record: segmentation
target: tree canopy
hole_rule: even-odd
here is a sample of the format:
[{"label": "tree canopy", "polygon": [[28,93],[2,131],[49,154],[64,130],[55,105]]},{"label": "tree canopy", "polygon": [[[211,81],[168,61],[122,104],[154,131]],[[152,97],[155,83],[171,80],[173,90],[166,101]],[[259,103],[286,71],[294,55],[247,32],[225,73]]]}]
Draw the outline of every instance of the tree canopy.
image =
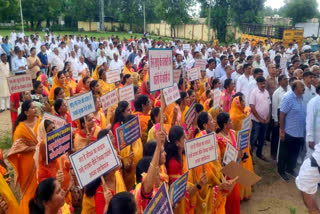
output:
[{"label": "tree canopy", "polygon": [[300,22],[304,22],[309,19],[319,16],[318,5],[318,4],[317,0],[287,0],[285,1],[284,12],[285,16],[292,18],[292,23],[295,24]]}]

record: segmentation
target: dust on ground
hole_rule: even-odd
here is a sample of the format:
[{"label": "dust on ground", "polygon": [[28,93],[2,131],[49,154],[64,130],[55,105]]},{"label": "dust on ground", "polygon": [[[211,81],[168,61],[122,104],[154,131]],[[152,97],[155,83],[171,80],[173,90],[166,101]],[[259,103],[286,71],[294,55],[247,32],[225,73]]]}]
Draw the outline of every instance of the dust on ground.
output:
[{"label": "dust on ground", "polygon": [[[253,188],[251,199],[247,201],[241,202],[241,214],[291,214],[290,210],[296,210],[295,214],[303,214],[308,213],[306,209],[302,199],[301,194],[297,189],[294,182],[293,178],[290,178],[290,182],[288,184],[280,178],[277,173],[277,169],[276,162],[271,162],[267,163],[261,160],[254,157],[253,159],[254,163],[254,169],[256,174],[262,177],[262,178]],[[11,132],[11,120],[9,110],[4,112],[0,113],[0,137],[7,132]],[[264,156],[269,157],[270,152],[269,141],[264,148]],[[316,196],[319,205],[320,203],[320,193],[318,192]],[[19,198],[18,189],[14,190],[16,196]],[[4,153],[5,157],[9,151],[5,149]],[[12,166],[10,170],[12,173]],[[13,188],[13,185],[10,186]]]}]

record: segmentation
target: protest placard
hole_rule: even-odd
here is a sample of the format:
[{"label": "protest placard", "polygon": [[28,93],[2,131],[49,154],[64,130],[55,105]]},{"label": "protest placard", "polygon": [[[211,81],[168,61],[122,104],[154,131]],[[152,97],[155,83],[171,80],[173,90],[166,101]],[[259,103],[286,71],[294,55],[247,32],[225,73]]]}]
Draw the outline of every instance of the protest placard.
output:
[{"label": "protest placard", "polygon": [[91,91],[88,92],[74,97],[73,97],[68,100],[67,101],[70,116],[72,121],[74,121],[78,119],[96,111],[95,105],[94,103],[93,96]]},{"label": "protest placard", "polygon": [[172,207],[174,207],[176,203],[177,203],[185,196],[187,184],[188,178],[188,172],[190,171],[188,171],[185,173],[173,183],[171,184],[169,194],[170,201],[172,205]]},{"label": "protest placard", "polygon": [[172,53],[172,49],[149,49],[149,84],[150,90],[151,92],[169,87],[173,86],[173,72]]},{"label": "protest placard", "polygon": [[180,99],[180,94],[179,89],[177,83],[174,83],[174,86],[167,88],[163,89],[163,92],[165,100],[167,106],[179,99]]},{"label": "protest placard", "polygon": [[190,51],[191,49],[190,44],[183,44],[182,47],[183,51],[184,50]]},{"label": "protest placard", "polygon": [[242,123],[242,127],[241,130],[249,130],[247,129],[251,130],[251,115],[250,115],[244,119]]},{"label": "protest placard", "polygon": [[46,162],[47,164],[51,162],[61,156],[72,149],[72,144],[71,123],[70,123],[57,129],[47,134],[46,139]]},{"label": "protest placard", "polygon": [[213,133],[212,133],[207,135],[187,141],[185,143],[185,153],[186,155],[188,168],[189,170],[209,162],[217,159],[216,142],[215,134]]},{"label": "protest placard", "polygon": [[204,59],[196,59],[195,62],[195,66],[193,67],[198,68],[200,68],[200,70],[206,70],[207,61]]},{"label": "protest placard", "polygon": [[45,111],[42,117],[42,120],[48,120],[52,121],[55,125],[56,129],[57,128],[61,127],[67,124],[66,120],[60,117],[58,117],[50,113],[46,112]]},{"label": "protest placard", "polygon": [[118,103],[118,99],[117,92],[118,91],[114,90],[101,96],[100,98],[103,110],[106,111],[107,111],[108,108],[113,105]]},{"label": "protest placard", "polygon": [[196,113],[195,110],[195,102],[193,102],[186,113],[185,114],[184,116],[186,129],[187,130],[189,129],[194,120],[196,115],[194,114]]},{"label": "protest placard", "polygon": [[33,86],[32,79],[31,75],[27,74],[25,75],[19,75],[7,77],[8,86],[9,88],[10,94],[26,91],[30,91],[33,90]]},{"label": "protest placard", "polygon": [[229,162],[233,161],[236,161],[238,156],[238,151],[233,145],[228,142],[226,148],[225,153],[223,158],[223,162],[226,166]]},{"label": "protest placard", "polygon": [[175,69],[174,72],[174,82],[177,83],[179,82],[181,74],[181,69]]},{"label": "protest placard", "polygon": [[120,72],[121,74],[120,70],[116,69],[117,70],[111,70],[107,72],[106,71],[106,75],[107,83],[110,84],[115,82],[119,82],[120,80]]},{"label": "protest placard", "polygon": [[114,148],[112,144],[108,135],[107,136],[95,142],[90,144],[86,147],[70,155],[69,158],[70,160],[79,184],[82,188],[91,182],[103,175],[109,171],[114,169],[120,165],[120,161],[117,157],[117,153]]},{"label": "protest placard", "polygon": [[246,130],[242,130],[238,132],[237,141],[237,148],[240,148],[240,152],[241,151],[245,149],[248,148],[249,142],[250,130],[248,129]]},{"label": "protest placard", "polygon": [[118,145],[119,150],[123,150],[126,147],[130,145],[135,142],[135,141],[141,137],[141,132],[139,118],[137,115],[135,118],[126,123],[122,125],[118,128],[116,130],[116,134]]},{"label": "protest placard", "polygon": [[219,107],[220,103],[220,100],[221,92],[219,88],[217,88],[213,90],[213,107],[214,109],[218,107]]},{"label": "protest placard", "polygon": [[134,100],[134,89],[133,84],[126,86],[122,88],[119,88],[119,100],[121,101],[125,101],[129,102],[133,100]]},{"label": "protest placard", "polygon": [[155,195],[149,203],[145,210],[144,210],[143,214],[171,214],[173,213],[172,208],[170,203],[166,186],[165,182],[164,182]]},{"label": "protest placard", "polygon": [[236,177],[238,177],[238,178],[237,182],[244,186],[249,187],[250,187],[256,183],[260,180],[261,180],[261,177],[260,177],[254,173],[248,170],[239,164],[238,165],[235,161],[231,161],[229,164],[222,168],[221,172],[230,178],[233,179]]},{"label": "protest placard", "polygon": [[190,69],[189,69],[188,73],[188,77],[189,81],[194,81],[199,79],[200,77],[200,68],[192,68]]}]

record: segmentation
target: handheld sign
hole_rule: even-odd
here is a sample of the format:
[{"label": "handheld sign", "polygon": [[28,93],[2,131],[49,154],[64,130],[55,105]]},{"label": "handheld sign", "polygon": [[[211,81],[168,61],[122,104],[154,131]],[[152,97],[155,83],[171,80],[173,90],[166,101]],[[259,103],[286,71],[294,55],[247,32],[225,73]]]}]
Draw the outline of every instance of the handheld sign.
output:
[{"label": "handheld sign", "polygon": [[198,68],[191,68],[188,73],[189,81],[194,81],[199,79],[200,77],[200,69]]},{"label": "handheld sign", "polygon": [[183,44],[183,47],[182,45],[183,50],[185,50],[190,51],[191,49],[190,44]]},{"label": "handheld sign", "polygon": [[121,74],[120,70],[113,70],[106,72],[106,76],[107,82],[109,84],[116,82],[119,82],[121,80],[120,77],[120,72]]},{"label": "handheld sign", "polygon": [[62,155],[71,150],[72,135],[71,132],[71,125],[70,123],[57,129],[47,134],[46,139],[46,163],[48,164]]},{"label": "handheld sign", "polygon": [[20,75],[8,77],[7,78],[8,85],[10,93],[11,94],[25,91],[29,91],[33,90],[33,86],[32,79],[31,75],[27,74],[25,75]]},{"label": "handheld sign", "polygon": [[79,183],[82,188],[88,184],[101,176],[109,171],[113,170],[120,165],[119,159],[117,157],[117,153],[114,148],[110,140],[109,136],[107,136],[95,142],[90,144],[86,147],[69,156],[73,169],[74,167],[75,174]]},{"label": "handheld sign", "polygon": [[181,74],[181,69],[175,69],[174,72],[174,82],[177,83],[179,82]]},{"label": "handheld sign", "polygon": [[134,100],[134,88],[132,83],[131,85],[125,86],[127,87],[119,88],[119,97],[120,101],[125,101],[129,102],[133,100]]},{"label": "handheld sign", "polygon": [[167,190],[165,182],[164,182],[155,195],[149,203],[145,210],[144,210],[143,214],[171,214],[173,213],[169,199]]},{"label": "handheld sign", "polygon": [[200,68],[200,70],[206,70],[207,61],[204,59],[199,59],[195,60],[195,68]]},{"label": "handheld sign", "polygon": [[167,106],[174,102],[175,101],[179,99],[180,99],[180,94],[179,89],[176,82],[175,84],[174,82],[174,86],[167,88],[163,89],[163,92],[165,100]]},{"label": "handheld sign", "polygon": [[141,132],[139,118],[138,116],[116,129],[116,134],[118,145],[119,150],[123,150],[126,147],[130,145],[135,142],[135,141],[141,137]]},{"label": "handheld sign", "polygon": [[251,127],[251,115],[250,115],[244,119],[242,123],[242,127],[241,130],[248,130],[249,129],[250,131]]},{"label": "handheld sign", "polygon": [[185,114],[184,116],[185,120],[184,122],[186,127],[186,130],[188,130],[193,122],[195,118],[195,102],[193,102],[186,113]]},{"label": "handheld sign", "polygon": [[248,148],[249,145],[249,141],[250,131],[248,128],[247,130],[243,130],[238,132],[237,141],[237,148],[240,148],[240,151],[242,151],[247,148]]},{"label": "handheld sign", "polygon": [[187,160],[188,170],[199,166],[212,161],[216,160],[218,156],[217,154],[216,145],[216,140],[215,135],[216,134],[213,133],[197,138],[185,142],[185,152]]},{"label": "handheld sign", "polygon": [[232,179],[236,177],[238,177],[238,178],[237,182],[244,186],[249,187],[253,185],[259,181],[260,179],[261,181],[261,177],[260,177],[254,173],[248,170],[239,164],[233,161],[230,162],[230,163],[221,169],[221,172]]},{"label": "handheld sign", "polygon": [[148,49],[149,51],[148,56],[149,54],[149,81],[150,91],[152,92],[169,87],[173,86],[173,71],[172,54],[172,49]]},{"label": "handheld sign", "polygon": [[106,111],[107,111],[108,108],[113,105],[118,103],[118,99],[117,92],[118,91],[114,90],[101,96],[100,98],[103,110]]},{"label": "handheld sign", "polygon": [[187,184],[188,178],[188,172],[190,171],[188,171],[185,173],[173,183],[171,184],[169,194],[170,201],[172,205],[172,207],[174,207],[176,203],[177,203],[185,196]]},{"label": "handheld sign", "polygon": [[229,143],[227,143],[227,145],[224,156],[223,161],[223,162],[226,166],[229,162],[233,161],[236,161],[237,159],[238,154],[238,150],[232,145]]},{"label": "handheld sign", "polygon": [[217,88],[213,90],[213,95],[214,99],[213,100],[213,108],[215,108],[219,107],[220,103],[220,100],[221,92],[219,88]]},{"label": "handheld sign", "polygon": [[92,93],[91,91],[86,93],[70,98],[72,99],[67,100],[67,102],[70,114],[71,120],[74,121],[78,119],[96,111]]},{"label": "handheld sign", "polygon": [[66,120],[60,117],[58,117],[54,115],[47,112],[45,112],[42,117],[42,120],[49,120],[53,122],[54,123],[56,128],[61,127],[67,124]]}]

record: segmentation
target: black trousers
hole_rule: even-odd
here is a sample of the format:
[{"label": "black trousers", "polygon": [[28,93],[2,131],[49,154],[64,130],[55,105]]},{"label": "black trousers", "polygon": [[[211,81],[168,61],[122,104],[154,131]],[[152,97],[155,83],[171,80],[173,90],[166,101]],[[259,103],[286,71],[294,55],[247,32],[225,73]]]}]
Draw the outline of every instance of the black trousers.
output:
[{"label": "black trousers", "polygon": [[301,146],[304,144],[304,137],[300,138],[294,137],[285,133],[285,137],[284,141],[280,141],[279,155],[278,164],[278,172],[281,173],[289,172],[293,172],[296,166],[297,160]]},{"label": "black trousers", "polygon": [[94,64],[93,64],[86,58],[85,57],[85,62],[87,65],[90,72],[91,77],[92,75],[92,73],[95,68]]},{"label": "black trousers", "polygon": [[[274,119],[272,119],[272,131],[271,144],[271,148],[270,150],[271,156],[276,157],[277,155],[278,146],[279,140],[279,124],[276,128],[274,125]],[[280,109],[277,110],[278,117],[278,121],[279,121],[280,115]]]}]

